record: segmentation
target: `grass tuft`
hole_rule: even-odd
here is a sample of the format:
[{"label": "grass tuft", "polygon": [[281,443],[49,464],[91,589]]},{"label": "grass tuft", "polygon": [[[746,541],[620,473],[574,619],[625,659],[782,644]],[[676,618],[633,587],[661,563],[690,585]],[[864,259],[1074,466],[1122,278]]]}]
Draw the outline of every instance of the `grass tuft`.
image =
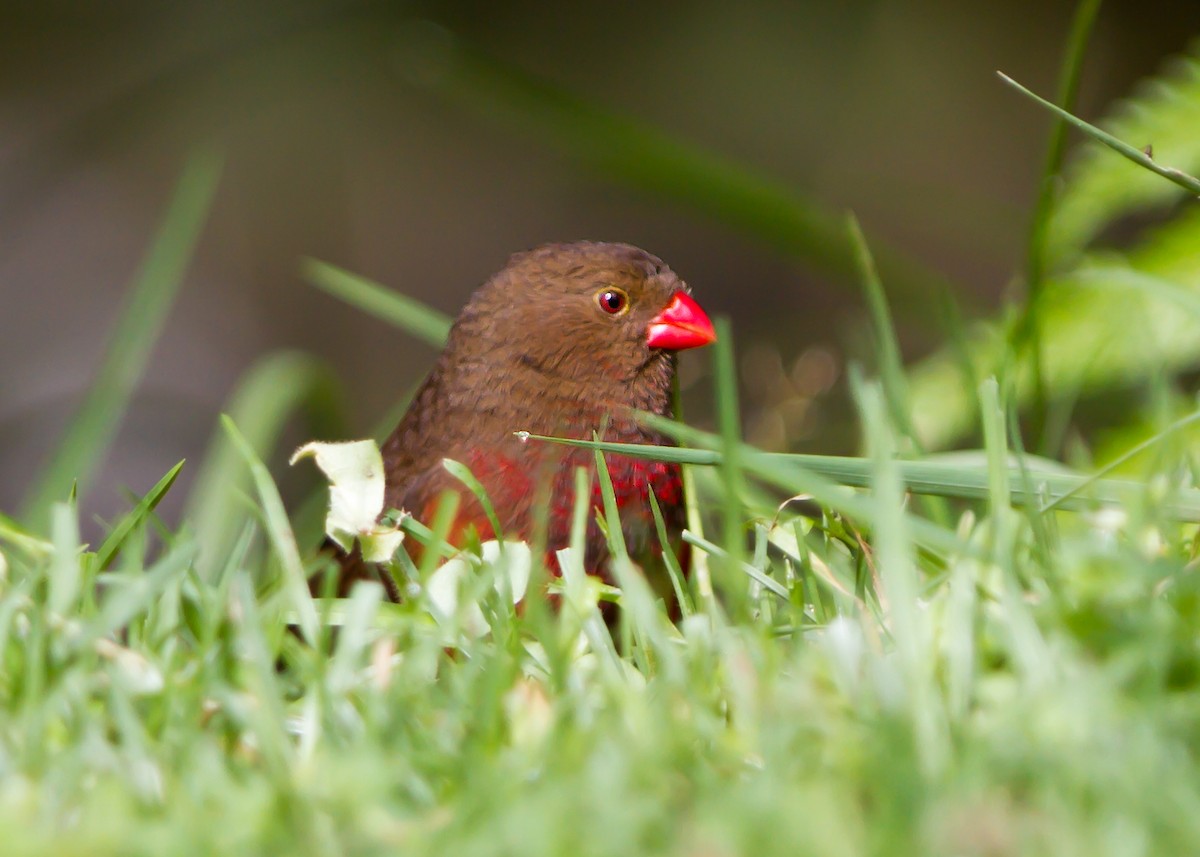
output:
[{"label": "grass tuft", "polygon": [[[269,470],[283,425],[304,411],[318,430],[338,434],[337,388],[326,367],[301,354],[269,355],[243,379],[177,526],[156,517],[163,498],[180,489],[179,463],[110,524],[98,547],[81,542],[80,503],[153,343],[206,207],[216,167],[206,161],[185,177],[89,399],[21,516],[0,515],[0,831],[5,854],[273,854],[770,855],[1194,854],[1200,841],[1200,575],[1200,492],[1190,437],[1199,412],[1165,380],[1156,381],[1137,420],[1152,427],[1090,471],[1024,452],[1020,406],[1023,363],[998,339],[994,362],[974,364],[961,331],[966,376],[984,379],[953,391],[982,426],[982,448],[924,455],[916,426],[961,420],[955,409],[924,411],[900,357],[883,288],[861,230],[825,249],[830,223],[746,173],[452,45],[441,86],[469,102],[495,94],[503,111],[532,116],[565,147],[648,189],[711,172],[704,188],[658,187],[699,207],[725,205],[728,219],[843,269],[855,253],[871,312],[880,378],[850,372],[865,455],[850,457],[768,453],[742,441],[730,325],[722,320],[714,367],[716,434],[662,417],[645,419],[682,446],[668,448],[535,437],[594,450],[601,511],[586,469],[577,471],[570,544],[558,552],[559,578],[540,568],[543,544],[450,546],[458,495],[448,495],[425,524],[407,516],[400,525],[421,556],[400,555],[388,567],[404,597],[388,604],[378,582],[359,582],[346,598],[313,598],[306,582],[329,564],[296,541],[306,511],[289,516]],[[615,587],[583,573],[588,521],[614,525],[618,515],[604,454],[635,455],[685,466],[688,552],[665,556],[679,615],[674,619],[631,559],[620,527],[607,525]],[[315,285],[434,344],[446,336],[445,317],[336,267],[310,260],[304,270]],[[1070,404],[1056,403],[1054,437],[1070,437],[1084,462],[1094,457]],[[1065,72],[1070,91],[1096,2],[1083,0]],[[464,466],[447,466],[500,528],[482,487]],[[1135,280],[1183,303],[1195,303],[1167,279]],[[1055,316],[1037,314],[1049,345]]]}]

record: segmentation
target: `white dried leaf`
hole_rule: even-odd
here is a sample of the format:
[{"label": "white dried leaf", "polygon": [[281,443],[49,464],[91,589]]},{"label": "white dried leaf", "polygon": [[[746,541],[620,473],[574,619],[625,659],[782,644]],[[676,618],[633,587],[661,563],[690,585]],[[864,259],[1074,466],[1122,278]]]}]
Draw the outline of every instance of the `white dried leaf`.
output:
[{"label": "white dried leaf", "polygon": [[384,510],[385,480],[382,456],[376,443],[372,440],[334,443],[312,442],[300,447],[290,459],[291,465],[303,458],[311,457],[330,481],[330,501],[325,528],[326,534],[344,550],[349,552],[357,539],[364,559],[370,562],[383,562],[391,559],[403,540],[403,534],[395,524],[381,525],[377,521]]}]

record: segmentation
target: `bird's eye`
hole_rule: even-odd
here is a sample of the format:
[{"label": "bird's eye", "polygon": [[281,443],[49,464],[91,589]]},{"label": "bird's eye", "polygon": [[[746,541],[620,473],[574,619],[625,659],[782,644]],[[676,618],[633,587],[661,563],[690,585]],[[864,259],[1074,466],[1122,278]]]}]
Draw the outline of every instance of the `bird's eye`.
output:
[{"label": "bird's eye", "polygon": [[595,297],[598,305],[605,313],[612,315],[620,315],[628,309],[628,296],[624,291],[618,288],[607,288],[597,292]]}]

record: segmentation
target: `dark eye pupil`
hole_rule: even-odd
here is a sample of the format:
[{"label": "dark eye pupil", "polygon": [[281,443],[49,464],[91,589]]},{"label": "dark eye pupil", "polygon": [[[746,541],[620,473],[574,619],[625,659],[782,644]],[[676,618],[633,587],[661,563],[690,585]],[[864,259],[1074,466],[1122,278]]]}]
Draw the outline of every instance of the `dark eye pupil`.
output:
[{"label": "dark eye pupil", "polygon": [[619,311],[624,307],[625,299],[622,293],[615,291],[606,291],[601,296],[601,305],[608,311],[614,313]]}]

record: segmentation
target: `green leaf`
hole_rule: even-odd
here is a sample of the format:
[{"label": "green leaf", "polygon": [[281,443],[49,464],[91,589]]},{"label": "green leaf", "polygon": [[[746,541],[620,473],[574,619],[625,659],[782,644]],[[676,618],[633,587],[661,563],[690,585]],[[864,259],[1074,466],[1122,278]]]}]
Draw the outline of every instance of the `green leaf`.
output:
[{"label": "green leaf", "polygon": [[[720,477],[722,481],[722,534],[724,551],[728,558],[726,565],[734,570],[743,564],[745,535],[742,499],[746,491],[740,458],[742,446],[740,413],[732,336],[732,325],[727,317],[716,318],[717,339],[713,347],[714,382],[717,416],[721,445]],[[745,596],[746,590],[741,580],[725,573],[722,577],[727,585],[725,595],[730,611],[735,615],[749,607]]]},{"label": "green leaf", "polygon": [[[1040,378],[1046,398],[1060,400],[1194,365],[1200,358],[1200,335],[1189,317],[1141,296],[1112,289],[1119,267],[1191,292],[1200,279],[1195,248],[1200,240],[1200,211],[1184,209],[1165,224],[1143,232],[1123,263],[1087,247],[1112,224],[1129,216],[1166,208],[1200,187],[1191,175],[1200,170],[1200,59],[1193,53],[1174,62],[1163,74],[1144,83],[1138,92],[1103,121],[1105,132],[1072,116],[1069,121],[1105,144],[1082,147],[1046,217],[1043,251],[1033,268],[1049,272],[1039,291],[1036,319],[1025,320],[1025,326],[1036,325],[1039,335]],[[910,395],[916,433],[928,448],[945,447],[973,428],[978,418],[973,385],[962,382],[961,357],[946,347],[909,368]],[[1006,374],[1005,326],[1000,322],[978,325],[968,338],[965,349],[975,377]],[[1014,406],[1027,405],[1033,393],[1030,355],[1015,366]],[[1153,156],[1136,148],[1153,143]],[[1165,297],[1173,286],[1152,290]],[[1114,157],[1108,148],[1115,148],[1127,157]],[[1099,295],[1093,285],[1111,293]],[[1061,117],[1060,108],[1046,105]]]}]

